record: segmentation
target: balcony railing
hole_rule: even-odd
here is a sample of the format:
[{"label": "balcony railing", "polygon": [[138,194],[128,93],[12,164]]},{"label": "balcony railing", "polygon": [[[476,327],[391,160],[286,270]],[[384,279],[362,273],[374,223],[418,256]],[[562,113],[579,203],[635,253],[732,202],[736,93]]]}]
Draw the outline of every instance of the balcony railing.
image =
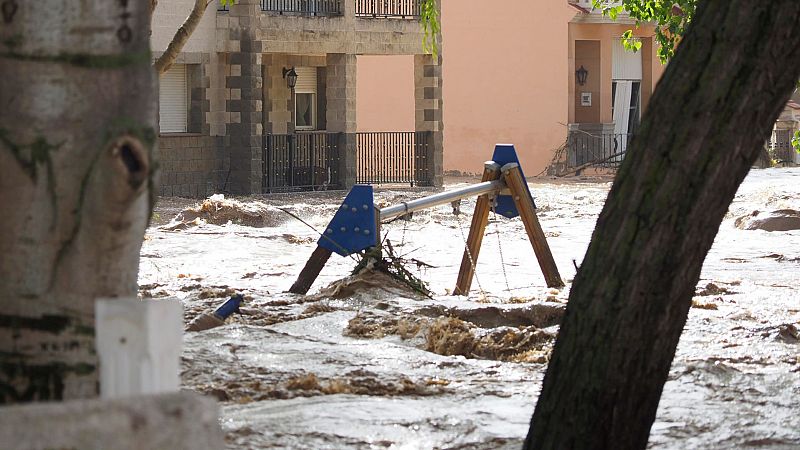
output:
[{"label": "balcony railing", "polygon": [[357,132],[356,137],[356,147],[357,183],[374,184],[409,184],[413,186],[429,186],[432,182],[432,173],[430,169],[431,151],[429,144],[431,134],[427,132]]},{"label": "balcony railing", "polygon": [[261,7],[262,11],[273,12],[280,14],[306,15],[313,16],[331,16],[342,15],[342,11],[341,2],[344,0],[261,0]]},{"label": "balcony railing", "polygon": [[574,131],[569,134],[567,144],[567,167],[573,168],[588,165],[600,167],[618,167],[624,158],[630,141],[633,135],[624,133],[608,134],[593,134],[582,131]]},{"label": "balcony railing", "polygon": [[355,0],[355,16],[365,18],[394,18],[415,19],[420,16],[420,6],[421,0]]}]

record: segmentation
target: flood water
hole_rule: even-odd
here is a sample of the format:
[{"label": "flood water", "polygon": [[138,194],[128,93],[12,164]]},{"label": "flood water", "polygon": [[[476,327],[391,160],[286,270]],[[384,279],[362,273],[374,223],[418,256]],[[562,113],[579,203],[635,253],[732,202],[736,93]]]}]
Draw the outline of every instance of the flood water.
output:
[{"label": "flood water", "polygon": [[[343,199],[344,192],[281,194],[244,200],[261,213],[264,227],[254,227],[251,218],[216,225],[199,221],[184,225],[162,225],[193,201],[164,199],[157,207],[156,225],[148,229],[141,255],[140,295],[181,298],[187,322],[214,309],[235,291],[247,295],[240,315],[235,315],[222,327],[184,334],[183,387],[219,398],[228,448],[394,449],[519,449],[525,437],[576,265],[580,264],[611,183],[579,179],[571,182],[539,180],[530,183],[543,229],[567,288],[559,290],[547,288],[520,219],[490,218],[469,297],[451,297],[475,200],[463,201],[460,216],[448,205],[413,214],[413,218],[384,225],[382,231],[397,253],[426,263],[407,266],[430,286],[434,298],[425,298],[390,279],[370,274],[334,291],[320,289],[348,276],[357,262],[334,254],[307,296],[286,293],[316,245],[316,231],[275,207],[282,207],[322,231]],[[800,169],[753,170],[738,192],[704,265],[698,289],[651,432],[651,449],[717,448],[800,449],[800,340],[800,231],[773,232],[736,229],[734,219],[758,210],[800,209]],[[388,206],[431,192],[404,189],[378,189],[375,202]],[[447,189],[462,185],[469,180],[452,180]]]}]

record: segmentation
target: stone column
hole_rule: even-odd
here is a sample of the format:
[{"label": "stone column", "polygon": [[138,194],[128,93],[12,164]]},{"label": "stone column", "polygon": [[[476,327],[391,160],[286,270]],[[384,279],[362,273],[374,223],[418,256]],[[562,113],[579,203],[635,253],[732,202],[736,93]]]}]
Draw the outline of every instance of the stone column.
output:
[{"label": "stone column", "polygon": [[[443,184],[443,130],[442,59],[440,54],[436,59],[431,55],[415,55],[414,60],[415,95],[415,131],[428,133],[428,153],[424,159],[429,181],[435,186],[440,188]],[[421,167],[416,171],[424,173],[424,169]]]},{"label": "stone column", "polygon": [[263,58],[264,70],[264,129],[265,133],[284,134],[293,132],[291,91],[283,74],[283,69],[292,67],[288,64],[286,54],[265,54]]},{"label": "stone column", "polygon": [[261,193],[263,175],[262,171],[263,133],[262,115],[263,101],[263,88],[261,44],[255,40],[255,27],[257,18],[260,13],[260,0],[239,0],[231,9],[229,15],[230,27],[228,28],[230,44],[233,49],[228,58],[229,70],[225,87],[229,89],[229,97],[226,102],[226,108],[230,115],[230,122],[227,126],[228,140],[228,150],[230,154],[230,164],[229,189],[232,194],[243,195]]},{"label": "stone column", "polygon": [[338,176],[343,188],[350,188],[356,181],[356,73],[356,55],[350,54],[327,54],[326,83],[327,107],[326,115],[327,131],[341,132],[339,143],[339,151],[340,159],[338,167]]}]

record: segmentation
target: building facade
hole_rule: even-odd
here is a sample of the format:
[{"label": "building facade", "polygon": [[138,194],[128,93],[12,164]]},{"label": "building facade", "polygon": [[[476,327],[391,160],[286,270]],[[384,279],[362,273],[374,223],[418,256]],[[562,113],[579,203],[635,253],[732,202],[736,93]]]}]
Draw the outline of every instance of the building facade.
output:
[{"label": "building facade", "polygon": [[800,128],[800,89],[796,89],[790,99],[785,106],[774,126],[768,146],[771,152],[771,157],[777,164],[784,165],[800,165],[800,154],[794,148],[792,144],[792,140],[795,134]]},{"label": "building facade", "polygon": [[[567,141],[566,164],[571,167],[592,163],[612,166],[619,163],[624,156],[629,139],[636,132],[644,110],[664,69],[658,58],[653,26],[645,25],[637,28],[634,20],[623,14],[613,21],[592,6],[592,0],[572,0],[570,6],[577,12],[568,23],[569,46],[568,107],[569,136]],[[621,37],[626,30],[633,30],[633,36],[641,45],[640,50],[635,52],[625,49]]]},{"label": "building facade", "polygon": [[[398,0],[389,3],[377,0],[238,0],[236,4],[218,12],[212,5],[171,69],[160,78],[160,125],[161,195],[199,196],[220,192],[242,195],[307,188],[345,188],[357,182],[383,181],[433,185],[442,184],[443,120],[441,55],[435,57],[423,51],[418,0]],[[357,58],[363,55],[409,55],[413,60],[414,129],[387,133],[359,132],[357,108]],[[194,0],[160,1],[153,17],[152,47],[156,55],[163,51],[191,9]]]},{"label": "building facade", "polygon": [[[443,0],[442,13],[444,63],[444,101],[448,105],[444,160],[446,171],[480,173],[483,163],[496,142],[514,143],[527,175],[535,175],[543,171],[559,153],[565,156],[565,164],[575,165],[613,155],[615,146],[620,150],[625,148],[627,136],[615,137],[634,130],[663,69],[657,57],[652,25],[635,29],[635,23],[623,16],[614,22],[591,7],[591,0],[545,0],[537,2],[510,0],[489,4],[476,0]],[[622,51],[621,35],[631,28],[643,45],[639,52]],[[582,67],[587,71],[583,86],[577,82],[576,72]],[[615,105],[627,104],[627,113]]]}]

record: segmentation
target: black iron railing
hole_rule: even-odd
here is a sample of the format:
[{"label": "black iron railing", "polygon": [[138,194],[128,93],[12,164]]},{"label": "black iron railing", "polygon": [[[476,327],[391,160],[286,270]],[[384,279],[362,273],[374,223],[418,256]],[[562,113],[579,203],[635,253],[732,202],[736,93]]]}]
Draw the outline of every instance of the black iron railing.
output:
[{"label": "black iron railing", "polygon": [[631,139],[633,135],[624,133],[612,134],[603,134],[597,135],[580,131],[570,132],[567,143],[567,167],[577,167],[589,164],[593,166],[606,167],[618,167],[624,158],[626,152]]},{"label": "black iron railing", "polygon": [[344,0],[261,0],[261,7],[262,11],[293,14],[302,15],[317,15],[326,16],[341,15],[342,11],[341,2]]},{"label": "black iron railing", "polygon": [[791,143],[793,135],[793,130],[787,129],[779,129],[773,130],[772,137],[768,144],[770,151],[770,157],[780,164],[793,163],[795,160],[795,151]]},{"label": "black iron railing", "polygon": [[420,6],[421,0],[355,0],[355,14],[357,17],[378,18],[401,18],[414,19],[420,17]]},{"label": "black iron railing", "polygon": [[356,182],[366,184],[409,184],[413,186],[426,186],[432,183],[430,136],[429,132],[358,132],[356,136],[356,163],[357,169]]},{"label": "black iron railing", "polygon": [[293,134],[268,134],[264,136],[264,149],[262,161],[263,177],[263,193],[282,192],[301,190],[319,190],[340,188],[339,169],[339,141],[341,133],[322,132],[300,132]]}]

